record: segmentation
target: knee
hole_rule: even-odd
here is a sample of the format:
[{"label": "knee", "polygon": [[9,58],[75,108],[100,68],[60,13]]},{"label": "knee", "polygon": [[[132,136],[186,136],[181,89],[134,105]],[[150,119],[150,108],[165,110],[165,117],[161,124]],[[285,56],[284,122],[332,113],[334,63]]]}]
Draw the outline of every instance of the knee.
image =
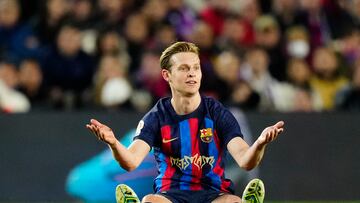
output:
[{"label": "knee", "polygon": [[233,195],[225,195],[224,200],[223,198],[223,202],[230,203],[240,203],[242,202],[240,197]]},{"label": "knee", "polygon": [[154,194],[150,194],[145,196],[144,196],[142,200],[142,203],[171,203],[171,201],[164,197],[160,195]]},{"label": "knee", "polygon": [[149,203],[156,202],[158,198],[154,195],[152,194],[147,194],[149,195],[145,195],[142,200],[141,202],[144,203]]}]

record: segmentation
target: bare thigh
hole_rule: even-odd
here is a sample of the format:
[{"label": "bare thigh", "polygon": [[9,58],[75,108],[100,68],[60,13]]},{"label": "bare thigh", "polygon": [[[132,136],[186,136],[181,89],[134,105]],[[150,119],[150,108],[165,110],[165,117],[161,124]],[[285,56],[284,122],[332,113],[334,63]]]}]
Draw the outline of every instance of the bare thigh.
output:
[{"label": "bare thigh", "polygon": [[141,202],[144,203],[173,203],[170,200],[163,196],[155,194],[150,194],[148,195],[147,195],[143,198]]},{"label": "bare thigh", "polygon": [[223,194],[225,195],[222,195],[218,197],[214,200],[213,199],[212,203],[240,203],[242,202],[240,197],[239,197],[235,195],[227,194]]}]

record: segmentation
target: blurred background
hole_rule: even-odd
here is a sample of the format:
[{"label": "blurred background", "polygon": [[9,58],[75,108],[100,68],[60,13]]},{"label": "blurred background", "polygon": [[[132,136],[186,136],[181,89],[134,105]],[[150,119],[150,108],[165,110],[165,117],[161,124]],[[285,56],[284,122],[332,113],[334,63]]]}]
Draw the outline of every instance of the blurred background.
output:
[{"label": "blurred background", "polygon": [[[0,0],[0,202],[79,202],[90,201],[69,191],[68,174],[79,164],[95,156],[107,148],[90,134],[84,127],[90,118],[97,118],[112,127],[119,138],[136,127],[137,123],[159,98],[170,95],[169,87],[160,74],[159,58],[163,49],[175,41],[190,41],[199,46],[203,76],[201,93],[216,98],[239,114],[239,123],[246,122],[248,141],[254,140],[264,127],[283,119],[287,125],[284,134],[269,149],[255,176],[262,178],[267,186],[267,199],[272,200],[317,200],[332,201],[360,200],[359,186],[360,176],[359,150],[360,132],[358,126],[360,117],[360,0],[32,0]],[[237,193],[242,193],[244,182],[238,182]]]}]

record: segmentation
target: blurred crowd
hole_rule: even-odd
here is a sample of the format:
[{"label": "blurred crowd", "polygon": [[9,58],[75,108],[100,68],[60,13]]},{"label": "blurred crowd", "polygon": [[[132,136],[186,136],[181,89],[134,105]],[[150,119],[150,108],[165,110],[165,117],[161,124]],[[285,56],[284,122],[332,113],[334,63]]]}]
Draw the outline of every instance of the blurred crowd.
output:
[{"label": "blurred crowd", "polygon": [[203,76],[201,93],[218,99],[226,105],[238,107],[246,111],[277,112],[319,112],[341,110],[360,111],[360,0],[354,0],[31,0],[0,0],[0,110],[6,113],[53,109],[60,110],[74,110],[87,108],[112,110],[127,109],[145,112],[160,98],[169,95],[169,87],[160,74],[159,58],[162,50],[173,42],[183,40],[194,42],[199,46]]}]

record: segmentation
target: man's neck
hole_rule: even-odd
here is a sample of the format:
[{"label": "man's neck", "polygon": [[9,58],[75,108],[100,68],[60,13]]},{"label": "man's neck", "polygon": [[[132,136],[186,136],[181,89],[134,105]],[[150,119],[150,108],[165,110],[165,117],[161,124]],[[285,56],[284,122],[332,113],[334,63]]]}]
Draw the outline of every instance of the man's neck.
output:
[{"label": "man's neck", "polygon": [[173,95],[171,99],[171,103],[175,111],[178,115],[185,115],[194,112],[199,106],[201,102],[201,97],[199,93],[198,93],[191,96],[185,96],[177,95]]}]

